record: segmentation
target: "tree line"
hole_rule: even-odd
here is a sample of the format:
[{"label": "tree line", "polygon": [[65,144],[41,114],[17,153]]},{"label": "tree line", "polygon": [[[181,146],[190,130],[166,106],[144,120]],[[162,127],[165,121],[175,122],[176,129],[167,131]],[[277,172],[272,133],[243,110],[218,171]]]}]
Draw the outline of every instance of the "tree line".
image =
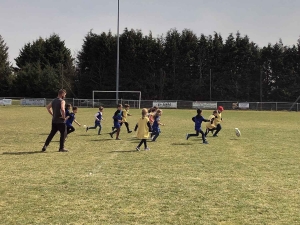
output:
[{"label": "tree line", "polygon": [[[119,35],[119,69],[119,91],[142,91],[142,98],[152,100],[189,100],[206,101],[213,100],[260,101],[294,101],[300,94],[300,38],[294,46],[284,46],[280,39],[274,46],[270,44],[261,48],[246,36],[242,36],[238,31],[235,35],[231,34],[225,39],[218,33],[206,36],[202,34],[198,37],[193,31],[186,29],[181,32],[175,29],[171,29],[164,35],[153,37],[151,32],[147,35],[143,34],[141,30],[126,29]],[[39,38],[31,43],[26,43],[15,60],[17,66],[13,68],[8,60],[8,48],[0,34],[0,96],[16,96],[52,98],[60,87],[67,89],[68,97],[85,98],[92,98],[92,90],[111,91],[116,90],[117,37],[110,32],[97,34],[90,30],[85,37],[80,51],[73,58],[71,52],[57,34],[53,34],[48,38]],[[101,94],[101,98],[110,98],[110,94]]]}]

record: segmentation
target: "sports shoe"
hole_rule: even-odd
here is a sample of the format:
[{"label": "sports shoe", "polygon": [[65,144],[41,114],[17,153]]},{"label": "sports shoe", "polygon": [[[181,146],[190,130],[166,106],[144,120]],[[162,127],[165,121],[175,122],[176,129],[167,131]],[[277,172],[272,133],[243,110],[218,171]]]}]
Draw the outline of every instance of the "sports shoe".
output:
[{"label": "sports shoe", "polygon": [[86,133],[89,129],[89,127],[86,127]]},{"label": "sports shoe", "polygon": [[108,134],[112,137],[110,138],[113,138],[113,134],[111,133]]},{"label": "sports shoe", "polygon": [[66,149],[59,149],[59,152],[68,152],[68,150]]},{"label": "sports shoe", "polygon": [[148,148],[143,149],[146,151],[150,150],[150,148],[146,147]]},{"label": "sports shoe", "polygon": [[138,147],[135,148],[137,149],[135,150],[140,151],[140,148]]},{"label": "sports shoe", "polygon": [[190,136],[189,134],[186,134],[186,140],[188,140]]},{"label": "sports shoe", "polygon": [[122,140],[120,138],[116,138],[116,140]]},{"label": "sports shoe", "polygon": [[213,136],[214,137],[218,137],[215,133]]},{"label": "sports shoe", "polygon": [[131,129],[130,131],[129,129],[128,133],[132,133]]},{"label": "sports shoe", "polygon": [[42,152],[46,151],[47,146],[45,144],[42,149]]},{"label": "sports shoe", "polygon": [[204,144],[208,144],[208,142],[206,140],[202,143]]}]

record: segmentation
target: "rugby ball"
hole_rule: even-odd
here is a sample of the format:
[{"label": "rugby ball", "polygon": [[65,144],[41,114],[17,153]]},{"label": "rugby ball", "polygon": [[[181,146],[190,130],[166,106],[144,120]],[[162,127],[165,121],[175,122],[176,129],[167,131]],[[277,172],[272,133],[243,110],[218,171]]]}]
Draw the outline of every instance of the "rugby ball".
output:
[{"label": "rugby ball", "polygon": [[241,135],[241,133],[239,129],[237,128],[235,128],[235,133],[237,137],[240,137]]}]

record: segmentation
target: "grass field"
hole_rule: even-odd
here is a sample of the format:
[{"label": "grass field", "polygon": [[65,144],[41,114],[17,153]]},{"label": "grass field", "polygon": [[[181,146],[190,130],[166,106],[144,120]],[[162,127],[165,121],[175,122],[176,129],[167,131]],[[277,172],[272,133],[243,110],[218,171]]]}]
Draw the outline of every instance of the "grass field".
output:
[{"label": "grass field", "polygon": [[[120,135],[121,141],[112,140],[108,134],[112,125],[112,115],[115,109],[104,109],[103,134],[98,136],[96,130],[86,130],[74,124],[76,131],[70,135],[66,143],[67,153],[58,152],[60,134],[56,135],[44,154],[40,151],[50,130],[51,117],[44,107],[30,107],[8,106],[0,108],[0,224],[300,224],[300,190],[299,186],[300,170],[300,163],[299,113],[292,112],[223,111],[223,128],[216,139],[208,135],[208,145],[202,144],[200,137],[192,137],[187,141],[184,134],[195,132],[191,117],[195,115],[195,110],[164,110],[161,120],[167,126],[161,127],[162,132],[156,142],[149,142],[150,151],[135,152],[135,148],[139,141],[134,137],[134,133],[128,134],[123,127]],[[93,116],[98,109],[79,109],[76,119],[82,124],[93,125]],[[130,109],[133,116],[128,119],[132,130],[140,115],[140,110]],[[234,131],[235,126],[239,128],[242,134],[240,138],[236,137]],[[212,111],[204,111],[203,116],[207,118]]]}]

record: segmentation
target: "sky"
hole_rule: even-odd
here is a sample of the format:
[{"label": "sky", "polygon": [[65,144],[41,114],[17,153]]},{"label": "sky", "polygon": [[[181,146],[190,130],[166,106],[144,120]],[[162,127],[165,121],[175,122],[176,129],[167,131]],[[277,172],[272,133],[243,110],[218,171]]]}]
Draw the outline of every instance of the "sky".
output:
[{"label": "sky", "polygon": [[[238,30],[242,36],[247,36],[260,47],[266,46],[270,43],[274,44],[281,39],[284,45],[289,46],[296,45],[300,35],[300,0],[180,0],[119,0],[119,29],[120,35],[125,28],[141,30],[144,35],[148,35],[151,30],[153,37],[164,35],[171,29],[176,28],[180,33],[184,28],[193,31],[198,37],[202,34],[206,36],[212,35],[216,32],[222,35],[224,41],[231,33],[236,34]],[[47,38],[52,34],[58,34],[65,43],[66,47],[70,49],[73,56],[81,49],[84,38],[90,30],[98,34],[110,31],[117,35],[118,13],[118,0],[0,0],[0,34],[9,48],[9,61],[15,65],[14,59],[19,55],[20,51],[26,43],[31,43],[40,37]]]}]

